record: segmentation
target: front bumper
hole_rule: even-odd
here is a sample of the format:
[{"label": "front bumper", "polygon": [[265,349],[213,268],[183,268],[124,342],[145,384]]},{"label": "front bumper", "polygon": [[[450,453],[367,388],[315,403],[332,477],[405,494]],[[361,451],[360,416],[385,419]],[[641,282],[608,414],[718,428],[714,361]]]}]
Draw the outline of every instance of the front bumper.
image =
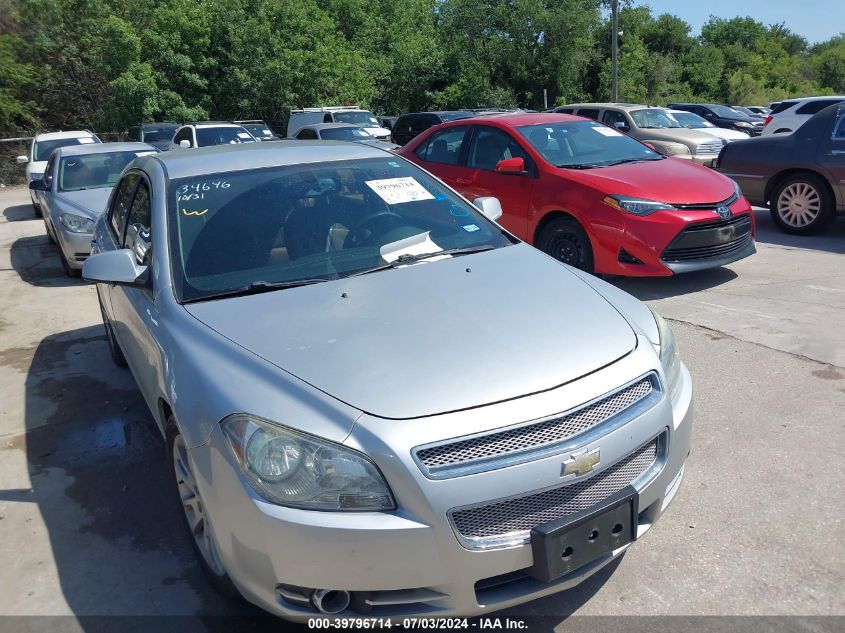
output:
[{"label": "front bumper", "polygon": [[78,271],[82,268],[85,261],[91,254],[91,243],[93,239],[93,233],[74,233],[66,230],[60,222],[52,222],[53,230],[59,246],[70,268]]},{"label": "front bumper", "polygon": [[[547,584],[525,574],[533,561],[530,543],[488,550],[472,550],[461,545],[447,517],[450,509],[560,485],[562,453],[496,470],[440,480],[425,478],[410,451],[422,443],[454,438],[456,428],[472,433],[532,418],[534,413],[565,410],[593,394],[608,393],[608,384],[624,385],[624,378],[653,372],[643,353],[635,352],[613,366],[558,389],[511,402],[420,420],[385,420],[363,415],[345,443],[369,454],[382,470],[397,499],[398,510],[384,513],[313,512],[275,506],[256,496],[232,463],[220,429],[216,428],[208,444],[191,450],[199,485],[225,567],[234,583],[248,600],[281,617],[301,621],[321,615],[308,606],[287,601],[278,591],[279,585],[309,588],[341,589],[352,592],[353,604],[344,616],[396,617],[403,616],[470,616],[513,606],[575,586],[623,553],[627,545]],[[689,448],[692,419],[692,388],[689,374],[684,366],[679,394],[673,404],[664,392],[656,404],[627,423],[587,442],[586,449],[600,446],[605,466],[577,481],[596,476],[639,447],[664,433],[667,445],[655,474],[638,488],[639,508],[637,536],[642,536],[663,513],[679,489]]]}]

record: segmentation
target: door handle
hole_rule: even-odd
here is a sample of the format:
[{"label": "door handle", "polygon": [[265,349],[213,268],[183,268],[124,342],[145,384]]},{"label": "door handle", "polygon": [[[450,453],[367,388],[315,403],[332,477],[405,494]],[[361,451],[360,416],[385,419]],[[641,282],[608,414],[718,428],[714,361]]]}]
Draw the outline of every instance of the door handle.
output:
[{"label": "door handle", "polygon": [[460,177],[455,179],[458,184],[464,185],[468,185],[472,184],[473,180],[470,178],[462,178]]}]

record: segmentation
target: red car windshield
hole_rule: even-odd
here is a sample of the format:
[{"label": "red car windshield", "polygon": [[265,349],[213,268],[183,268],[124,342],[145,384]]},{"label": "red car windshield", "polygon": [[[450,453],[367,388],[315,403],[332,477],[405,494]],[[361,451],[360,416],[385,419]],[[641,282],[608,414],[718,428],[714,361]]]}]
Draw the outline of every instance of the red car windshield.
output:
[{"label": "red car windshield", "polygon": [[522,126],[515,128],[547,162],[558,167],[573,169],[586,169],[603,167],[625,163],[665,159],[665,157],[635,140],[611,128],[593,121],[566,121]]}]

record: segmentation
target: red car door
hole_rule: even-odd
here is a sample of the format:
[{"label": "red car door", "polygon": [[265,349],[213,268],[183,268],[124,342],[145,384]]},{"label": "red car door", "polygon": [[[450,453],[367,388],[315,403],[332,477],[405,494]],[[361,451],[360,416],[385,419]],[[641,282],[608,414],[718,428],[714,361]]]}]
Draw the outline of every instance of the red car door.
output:
[{"label": "red car door", "polygon": [[[503,214],[499,221],[502,226],[529,243],[533,241],[527,234],[529,206],[536,173],[535,166],[528,154],[514,138],[504,130],[488,126],[474,126],[466,161],[466,170],[457,178],[457,187],[462,194],[470,200],[480,197],[492,196],[498,198],[502,206]],[[496,172],[496,165],[502,160],[518,157],[523,158],[527,170],[522,174],[502,173]]]},{"label": "red car door", "polygon": [[434,133],[419,145],[414,152],[416,159],[420,164],[447,184],[464,194],[462,183],[467,174],[466,168],[462,166],[465,141],[469,131],[469,126],[460,126],[456,127],[450,127]]}]

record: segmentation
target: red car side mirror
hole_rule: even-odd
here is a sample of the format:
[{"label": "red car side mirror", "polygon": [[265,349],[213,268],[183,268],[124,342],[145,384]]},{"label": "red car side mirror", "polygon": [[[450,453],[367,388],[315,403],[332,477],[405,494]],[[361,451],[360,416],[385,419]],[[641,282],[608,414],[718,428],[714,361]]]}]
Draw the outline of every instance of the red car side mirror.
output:
[{"label": "red car side mirror", "polygon": [[524,159],[521,157],[512,157],[514,158],[505,159],[498,162],[494,170],[498,173],[514,175],[522,175],[526,174],[525,163]]}]

